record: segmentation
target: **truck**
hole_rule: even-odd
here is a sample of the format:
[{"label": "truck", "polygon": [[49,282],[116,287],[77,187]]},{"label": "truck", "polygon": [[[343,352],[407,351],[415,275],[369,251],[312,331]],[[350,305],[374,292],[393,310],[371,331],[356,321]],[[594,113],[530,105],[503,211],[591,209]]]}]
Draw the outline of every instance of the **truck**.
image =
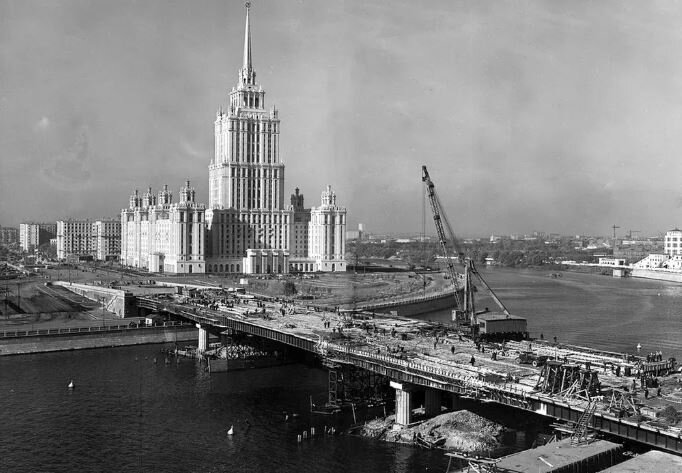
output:
[{"label": "truck", "polygon": [[519,352],[519,356],[515,360],[517,364],[529,364],[535,367],[541,366],[545,364],[550,357],[545,355],[539,355],[531,351],[525,351],[523,352]]}]

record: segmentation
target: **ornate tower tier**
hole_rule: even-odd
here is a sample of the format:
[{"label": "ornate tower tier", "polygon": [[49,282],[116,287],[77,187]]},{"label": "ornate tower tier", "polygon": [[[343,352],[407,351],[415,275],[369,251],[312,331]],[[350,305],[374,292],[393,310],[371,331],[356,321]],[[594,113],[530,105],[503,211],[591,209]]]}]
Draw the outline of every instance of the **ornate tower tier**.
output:
[{"label": "ornate tower tier", "polygon": [[215,155],[209,167],[209,209],[241,209],[282,210],[284,206],[284,166],[279,157],[279,140],[280,124],[275,107],[265,110],[265,92],[256,81],[256,74],[252,66],[249,8],[247,3],[243,64],[239,72],[237,86],[233,87],[229,95],[228,110],[219,109],[215,121]]}]

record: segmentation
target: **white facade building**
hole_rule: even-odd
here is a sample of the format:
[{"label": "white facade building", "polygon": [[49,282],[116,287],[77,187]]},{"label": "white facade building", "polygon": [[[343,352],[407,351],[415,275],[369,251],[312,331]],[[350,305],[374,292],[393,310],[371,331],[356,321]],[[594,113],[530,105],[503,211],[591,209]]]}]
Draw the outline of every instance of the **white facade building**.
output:
[{"label": "white facade building", "polygon": [[130,196],[129,207],[121,211],[121,264],[154,272],[162,272],[178,274],[205,273],[204,243],[205,237],[205,206],[195,202],[195,190],[190,187],[190,182],[186,181],[180,192],[180,201],[172,204],[172,195],[167,185],[155,196],[151,188],[141,197],[137,191]]},{"label": "white facade building", "polygon": [[309,242],[308,246],[309,258],[314,261],[314,271],[334,272],[346,270],[345,253],[346,219],[346,209],[337,205],[336,195],[328,185],[326,190],[322,192],[320,207],[311,207],[311,218],[309,226]]},{"label": "white facade building", "polygon": [[665,262],[669,260],[669,256],[665,254],[649,254],[648,256],[637,262],[633,264],[633,268],[640,269],[654,269],[662,267]]},{"label": "white facade building", "polygon": [[676,228],[667,232],[664,239],[664,253],[670,256],[678,255],[682,254],[682,231]]},{"label": "white facade building", "polygon": [[19,229],[19,239],[20,247],[22,250],[27,252],[43,244],[47,243],[56,236],[57,228],[56,223],[21,223]]},{"label": "white facade building", "polygon": [[265,109],[265,92],[256,81],[256,74],[252,66],[249,12],[247,5],[243,59],[242,67],[239,72],[238,83],[230,92],[227,110],[219,109],[214,125],[215,133],[215,154],[209,166],[209,208],[206,214],[208,230],[207,272],[222,273],[288,273],[288,249],[292,210],[284,207],[284,165],[281,161],[279,151],[280,122],[275,108]]},{"label": "white facade building", "polygon": [[[137,193],[131,197],[129,208],[121,211],[122,238],[121,257],[123,264],[155,272],[159,271],[179,273],[202,272],[224,274],[288,273],[290,269],[301,271],[344,271],[346,210],[336,206],[336,197],[329,187],[323,195],[322,206],[316,209],[303,209],[303,197],[297,189],[290,206],[284,202],[284,165],[280,157],[280,122],[276,108],[265,108],[265,91],[256,81],[256,74],[252,63],[249,7],[247,3],[242,67],[239,71],[237,85],[230,90],[227,109],[219,108],[214,124],[215,153],[209,165],[209,209],[194,202],[194,190],[178,204],[171,204],[167,189],[155,196],[149,190],[142,198]],[[292,254],[297,264],[289,262]]]}]

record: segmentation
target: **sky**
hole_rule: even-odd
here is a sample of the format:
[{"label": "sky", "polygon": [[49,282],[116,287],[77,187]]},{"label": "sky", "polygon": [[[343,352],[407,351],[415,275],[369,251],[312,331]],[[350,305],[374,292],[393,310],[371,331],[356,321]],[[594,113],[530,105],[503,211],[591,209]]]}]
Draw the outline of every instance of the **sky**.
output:
[{"label": "sky", "polygon": [[[319,205],[321,192],[329,183],[337,193],[337,202],[347,208],[349,230],[361,223],[373,233],[414,233],[434,231],[421,180],[421,166],[426,164],[454,232],[463,236],[536,232],[609,235],[615,223],[619,233],[655,234],[682,225],[682,28],[682,2],[627,0],[610,1],[396,0],[255,0],[251,1],[252,56],[257,79],[266,92],[266,107],[276,105],[281,121],[281,157],[286,166],[285,196],[300,188],[307,206]],[[242,62],[245,8],[243,2],[230,0],[0,0],[0,225],[17,225],[21,222],[118,216],[133,190],[168,186],[175,191],[189,178],[201,202],[208,202],[208,167],[214,148],[213,122],[216,110],[226,103]]]}]

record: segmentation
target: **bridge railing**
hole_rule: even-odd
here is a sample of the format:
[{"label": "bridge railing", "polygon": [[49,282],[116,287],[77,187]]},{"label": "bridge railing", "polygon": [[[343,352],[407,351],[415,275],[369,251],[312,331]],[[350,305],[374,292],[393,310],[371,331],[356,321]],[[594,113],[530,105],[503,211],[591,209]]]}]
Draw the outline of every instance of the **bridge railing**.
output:
[{"label": "bridge railing", "polygon": [[193,325],[181,322],[163,322],[162,324],[150,325],[108,325],[98,326],[72,327],[41,329],[5,331],[0,331],[0,338],[15,338],[39,336],[94,332],[143,330],[156,329],[167,327],[189,327]]}]

